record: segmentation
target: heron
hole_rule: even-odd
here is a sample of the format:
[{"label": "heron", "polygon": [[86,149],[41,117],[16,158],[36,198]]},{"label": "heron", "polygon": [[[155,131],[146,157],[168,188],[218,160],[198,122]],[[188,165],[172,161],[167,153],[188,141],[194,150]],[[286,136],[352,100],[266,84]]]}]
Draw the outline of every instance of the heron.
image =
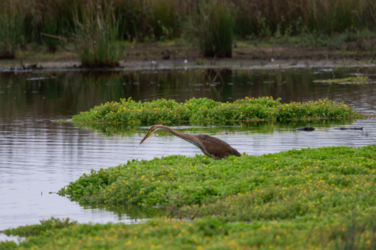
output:
[{"label": "heron", "polygon": [[179,132],[167,126],[161,125],[153,125],[145,136],[140,143],[141,145],[151,134],[151,133],[157,130],[164,130],[168,131],[174,135],[200,148],[203,153],[208,156],[216,160],[223,159],[221,158],[226,158],[231,155],[240,157],[242,155],[238,151],[222,140],[211,136],[199,134],[200,135],[193,135]]}]

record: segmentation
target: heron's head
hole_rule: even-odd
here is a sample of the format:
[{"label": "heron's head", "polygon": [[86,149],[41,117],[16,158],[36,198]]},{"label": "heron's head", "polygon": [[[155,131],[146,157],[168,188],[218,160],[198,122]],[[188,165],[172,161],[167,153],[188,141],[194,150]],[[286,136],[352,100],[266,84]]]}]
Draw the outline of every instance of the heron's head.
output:
[{"label": "heron's head", "polygon": [[147,134],[145,136],[140,143],[141,145],[151,134],[151,133],[160,128],[159,126],[161,125],[153,125],[149,130]]}]

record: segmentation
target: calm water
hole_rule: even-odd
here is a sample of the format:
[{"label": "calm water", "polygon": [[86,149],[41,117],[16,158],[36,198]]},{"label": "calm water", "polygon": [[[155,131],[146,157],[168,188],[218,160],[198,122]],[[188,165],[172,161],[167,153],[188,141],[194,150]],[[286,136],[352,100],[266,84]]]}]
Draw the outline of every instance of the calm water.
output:
[{"label": "calm water", "polygon": [[[122,222],[133,223],[138,219],[150,217],[156,212],[149,208],[103,208],[83,207],[78,204],[56,194],[58,190],[91,169],[107,168],[126,162],[131,159],[148,159],[175,154],[191,156],[202,153],[197,148],[178,138],[162,134],[156,134],[141,145],[138,144],[146,132],[147,127],[126,129],[110,134],[101,129],[94,131],[76,127],[71,124],[54,123],[54,120],[67,119],[81,111],[85,111],[101,103],[131,97],[135,100],[148,101],[160,98],[172,98],[178,101],[183,101],[192,97],[208,97],[218,101],[233,101],[239,98],[266,96],[281,97],[283,102],[316,100],[326,98],[351,105],[362,113],[375,114],[376,106],[376,91],[375,86],[376,68],[346,68],[338,69],[311,69],[267,70],[207,70],[203,69],[181,70],[165,70],[131,71],[101,74],[70,72],[29,73],[25,74],[0,73],[0,230],[27,224],[33,224],[52,216],[62,218],[69,217],[80,222]],[[346,145],[344,146],[361,146],[375,143],[376,135],[376,118],[356,121],[319,122],[315,121],[296,124],[256,123],[231,124],[227,126],[192,127],[187,124],[176,128],[189,133],[203,133],[216,136],[226,141],[240,152],[257,155],[299,148]],[[313,83],[314,79],[342,78],[354,74],[370,76],[371,83],[362,85]],[[318,129],[313,132],[295,132],[293,127],[312,125]],[[334,128],[345,126],[365,127],[363,131],[341,131]]]}]

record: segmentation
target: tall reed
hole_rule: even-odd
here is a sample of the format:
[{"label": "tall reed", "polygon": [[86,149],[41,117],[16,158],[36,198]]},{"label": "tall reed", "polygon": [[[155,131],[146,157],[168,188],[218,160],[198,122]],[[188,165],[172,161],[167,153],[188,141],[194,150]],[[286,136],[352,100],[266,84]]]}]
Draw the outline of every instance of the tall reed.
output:
[{"label": "tall reed", "polygon": [[146,0],[142,1],[138,0],[112,0],[115,8],[116,17],[120,24],[120,29],[127,40],[140,42],[152,40],[163,40],[176,38],[180,36],[181,26],[181,20],[187,13],[187,4],[185,0],[174,0],[176,1],[168,0]]},{"label": "tall reed", "polygon": [[19,45],[25,41],[24,32],[24,14],[23,9],[24,5],[20,4],[20,1],[14,1],[13,3],[7,2],[1,2],[0,5],[0,52],[0,58],[11,59],[15,58],[15,53]]},{"label": "tall reed", "polygon": [[105,2],[102,6],[99,1],[87,2],[86,8],[82,11],[81,15],[77,12],[75,17],[76,33],[74,36],[76,51],[83,67],[113,67],[118,65],[118,62],[123,58],[123,50],[118,42],[120,36],[119,31],[119,24],[114,15],[114,10],[112,5]]},{"label": "tall reed", "polygon": [[223,0],[218,0],[216,1],[200,1],[196,9],[187,17],[187,21],[185,25],[185,38],[198,45],[203,56],[210,57],[232,57],[232,49],[234,34],[234,20],[232,12],[227,2]]},{"label": "tall reed", "polygon": [[[315,37],[330,36],[336,33],[350,33],[355,34],[364,30],[376,31],[376,0],[271,0],[267,1],[259,0],[196,0],[192,1],[182,0],[87,0],[83,1],[67,0],[0,0],[0,53],[14,56],[14,52],[20,43],[36,43],[46,45],[50,51],[54,51],[61,41],[83,33],[84,16],[100,16],[101,24],[105,23],[108,30],[117,29],[116,41],[127,40],[134,42],[154,41],[179,38],[184,34],[185,39],[196,42],[204,56],[230,56],[233,35],[244,38],[273,37],[298,35],[302,33],[310,33]],[[86,7],[96,5],[102,8]],[[78,18],[80,25],[76,25]],[[110,11],[106,6],[111,6]],[[112,28],[108,28],[108,22]]]},{"label": "tall reed", "polygon": [[269,36],[278,34],[287,35],[298,34],[302,32],[309,32],[321,35],[330,35],[336,32],[343,32],[347,30],[359,30],[366,29],[375,30],[376,18],[376,2],[372,0],[365,0],[361,1],[355,0],[286,0],[273,1],[253,0],[227,0],[231,2],[235,12],[235,27],[236,34],[242,37],[253,36]]}]

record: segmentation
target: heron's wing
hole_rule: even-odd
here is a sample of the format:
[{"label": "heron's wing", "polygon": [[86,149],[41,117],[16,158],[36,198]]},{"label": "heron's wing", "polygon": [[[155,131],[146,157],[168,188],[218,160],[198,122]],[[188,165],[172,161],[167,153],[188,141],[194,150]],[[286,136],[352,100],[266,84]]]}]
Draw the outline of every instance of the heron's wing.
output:
[{"label": "heron's wing", "polygon": [[206,135],[197,135],[201,142],[208,152],[209,153],[214,155],[224,157],[222,156],[235,155],[240,156],[240,153],[235,149],[225,142],[217,138]]}]

